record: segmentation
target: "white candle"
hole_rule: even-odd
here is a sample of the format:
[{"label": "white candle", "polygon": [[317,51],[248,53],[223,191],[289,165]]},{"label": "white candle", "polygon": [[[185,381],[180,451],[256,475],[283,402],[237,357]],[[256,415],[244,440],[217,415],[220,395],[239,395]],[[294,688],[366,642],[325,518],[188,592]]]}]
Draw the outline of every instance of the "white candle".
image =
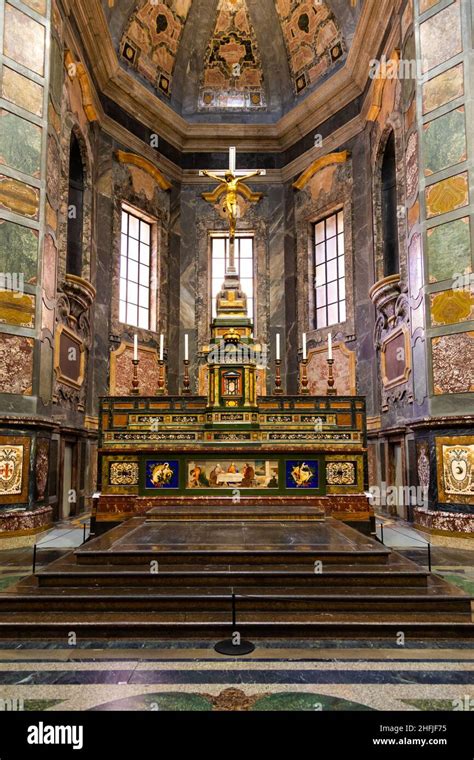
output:
[{"label": "white candle", "polygon": [[281,357],[280,354],[280,335],[278,332],[276,335],[276,360],[279,361]]},{"label": "white candle", "polygon": [[332,337],[332,336],[331,332],[328,336],[328,359],[331,360],[333,359]]},{"label": "white candle", "polygon": [[134,360],[138,360],[138,337],[136,333],[134,336]]},{"label": "white candle", "polygon": [[164,336],[162,332],[160,335],[160,340],[159,357],[160,361],[163,361],[164,357]]},{"label": "white candle", "polygon": [[185,357],[184,355],[185,360],[189,360],[189,338],[188,334],[185,334]]},{"label": "white candle", "polygon": [[306,342],[307,334],[305,333],[304,332],[302,337],[303,345],[303,360],[307,360],[307,346]]},{"label": "white candle", "polygon": [[229,167],[231,172],[235,174],[236,168],[236,148],[234,147],[230,147],[229,150]]}]

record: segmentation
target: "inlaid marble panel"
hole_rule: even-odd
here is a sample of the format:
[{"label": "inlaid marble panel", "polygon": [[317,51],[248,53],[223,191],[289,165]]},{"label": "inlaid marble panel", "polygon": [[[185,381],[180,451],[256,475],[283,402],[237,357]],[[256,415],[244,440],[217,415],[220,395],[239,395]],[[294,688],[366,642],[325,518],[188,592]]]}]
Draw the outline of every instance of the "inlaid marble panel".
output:
[{"label": "inlaid marble panel", "polygon": [[417,131],[413,131],[410,135],[407,142],[406,157],[406,177],[407,199],[413,202],[414,199],[418,191],[419,173],[418,148],[418,135]]},{"label": "inlaid marble panel", "polygon": [[58,42],[55,37],[52,37],[51,42],[51,52],[50,59],[51,63],[50,74],[50,93],[53,101],[57,107],[60,105],[64,73],[63,60],[63,55]]},{"label": "inlaid marble panel", "polygon": [[33,328],[35,324],[35,296],[28,294],[7,290],[0,290],[0,323],[14,325],[18,327]]},{"label": "inlaid marble panel", "polygon": [[435,395],[459,393],[465,393],[474,391],[474,331],[437,337],[432,339],[432,355],[433,383]]},{"label": "inlaid marble panel", "polygon": [[2,97],[11,102],[40,117],[43,111],[43,87],[30,79],[5,66],[3,68],[3,76],[1,84],[1,91]]},{"label": "inlaid marble panel", "polygon": [[430,295],[431,324],[435,326],[454,324],[461,322],[468,321],[474,318],[474,295],[467,290],[455,289],[451,289]]},{"label": "inlaid marble panel", "polygon": [[415,233],[409,244],[409,264],[410,280],[411,294],[413,298],[417,298],[423,285],[423,260],[421,243],[422,239],[420,233]]},{"label": "inlaid marble panel", "polygon": [[37,220],[39,213],[39,200],[40,194],[39,189],[22,182],[13,178],[0,174],[0,207],[27,217]]},{"label": "inlaid marble panel", "polygon": [[47,10],[47,0],[23,0],[24,4],[31,8],[33,10],[42,15],[45,15]]},{"label": "inlaid marble panel", "polygon": [[441,0],[420,0],[420,13],[424,13],[438,3]]},{"label": "inlaid marble panel", "polygon": [[33,352],[34,340],[23,336],[12,335],[4,333],[0,333],[0,385],[3,393],[26,395],[32,395]]},{"label": "inlaid marble panel", "polygon": [[41,158],[41,142],[42,132],[41,128],[33,123],[3,109],[0,109],[0,163],[32,176],[39,178]]},{"label": "inlaid marble panel", "polygon": [[466,160],[466,141],[465,110],[463,106],[423,125],[424,160],[425,164],[424,171],[425,177]]},{"label": "inlaid marble panel", "polygon": [[[133,377],[133,346],[131,345],[122,343],[119,349],[111,355],[110,394],[118,396],[130,395]],[[158,355],[156,350],[139,347],[139,360],[138,371],[139,389],[140,395],[154,395],[158,387],[159,371],[157,359]]]},{"label": "inlaid marble panel", "polygon": [[466,206],[469,202],[468,174],[465,172],[434,184],[426,188],[425,196],[426,198],[427,218],[431,218]]},{"label": "inlaid marble panel", "polygon": [[[344,345],[340,344],[335,344],[333,351],[334,360],[333,371],[335,386],[339,395],[354,395],[356,392],[356,367],[355,354]],[[307,370],[309,391],[311,395],[326,395],[328,387],[328,378],[327,347],[309,351]]]},{"label": "inlaid marble panel", "polygon": [[462,63],[435,77],[423,85],[423,113],[426,114],[459,97],[464,94],[464,78],[463,65]]},{"label": "inlaid marble panel", "polygon": [[4,220],[0,220],[0,271],[3,273],[13,273],[17,272],[23,274],[25,282],[32,283],[36,282],[37,270],[38,238],[38,234],[35,230]]},{"label": "inlaid marble panel", "polygon": [[43,76],[44,70],[45,27],[10,4],[5,4],[4,38],[4,54],[10,58],[37,73]]},{"label": "inlaid marble panel", "polygon": [[427,236],[428,274],[431,283],[455,278],[460,275],[471,273],[470,217],[464,218],[447,223],[428,230]]},{"label": "inlaid marble panel", "polygon": [[42,284],[45,292],[48,298],[53,299],[55,294],[56,284],[57,256],[57,249],[52,236],[48,234],[44,239],[43,262],[43,275]]},{"label": "inlaid marble panel", "polygon": [[420,33],[422,57],[422,70],[425,72],[437,66],[453,57],[462,51],[462,38],[459,0],[458,0],[420,25]]}]

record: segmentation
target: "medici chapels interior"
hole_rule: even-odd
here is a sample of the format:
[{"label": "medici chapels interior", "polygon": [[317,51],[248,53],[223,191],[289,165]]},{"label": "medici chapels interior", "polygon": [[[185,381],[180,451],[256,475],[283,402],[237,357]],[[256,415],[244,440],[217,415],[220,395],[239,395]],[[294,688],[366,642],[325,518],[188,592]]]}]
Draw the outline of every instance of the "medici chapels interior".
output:
[{"label": "medici chapels interior", "polygon": [[[471,688],[474,578],[474,288],[474,21],[472,0],[5,0],[0,3],[0,677],[2,702],[25,698],[45,710],[131,709],[216,710],[396,710],[455,709]],[[30,673],[36,674],[27,694],[17,685]],[[349,665],[335,678],[334,654]]]}]

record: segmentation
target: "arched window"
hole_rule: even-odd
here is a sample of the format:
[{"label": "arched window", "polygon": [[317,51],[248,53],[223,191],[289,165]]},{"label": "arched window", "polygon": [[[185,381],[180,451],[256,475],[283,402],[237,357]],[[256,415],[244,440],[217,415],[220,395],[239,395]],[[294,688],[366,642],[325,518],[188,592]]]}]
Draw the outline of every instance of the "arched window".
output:
[{"label": "arched window", "polygon": [[70,146],[69,175],[68,210],[66,272],[77,276],[82,275],[82,252],[84,185],[84,170],[80,148],[77,138],[73,131],[71,135]]},{"label": "arched window", "polygon": [[395,138],[392,130],[386,145],[382,165],[382,199],[382,222],[383,244],[384,277],[399,273],[398,219],[397,214],[397,189],[395,147]]}]

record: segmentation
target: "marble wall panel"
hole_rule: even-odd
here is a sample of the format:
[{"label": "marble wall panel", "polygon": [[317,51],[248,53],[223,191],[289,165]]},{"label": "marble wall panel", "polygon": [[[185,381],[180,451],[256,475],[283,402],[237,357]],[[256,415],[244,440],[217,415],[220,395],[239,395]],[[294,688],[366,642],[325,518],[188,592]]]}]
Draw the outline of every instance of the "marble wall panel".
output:
[{"label": "marble wall panel", "polygon": [[33,339],[22,336],[12,335],[5,333],[0,333],[0,386],[3,393],[17,394],[22,395],[32,395],[33,353],[34,343]]},{"label": "marble wall panel", "polygon": [[50,299],[54,298],[56,290],[57,254],[57,248],[51,235],[47,234],[44,239],[43,258],[43,274],[42,285],[46,296]]},{"label": "marble wall panel", "polygon": [[18,116],[0,108],[0,163],[34,177],[39,177],[40,172],[42,131],[40,127]]},{"label": "marble wall panel", "polygon": [[423,96],[423,113],[426,114],[459,97],[464,94],[464,79],[463,64],[461,63],[454,67],[428,81],[422,88]]},{"label": "marble wall panel", "polygon": [[432,228],[427,233],[428,274],[430,283],[456,278],[463,274],[469,274],[472,270],[471,258],[470,227],[469,216]]},{"label": "marble wall panel", "polygon": [[430,218],[461,208],[469,204],[469,197],[468,174],[465,172],[433,184],[426,188],[425,198],[426,198],[427,217]]},{"label": "marble wall panel", "polygon": [[[335,387],[339,395],[354,395],[356,392],[356,362],[355,353],[349,350],[345,345],[335,344],[333,354],[334,358],[333,373],[335,381]],[[308,361],[307,370],[309,391],[311,395],[326,395],[328,387],[328,377],[327,348],[325,348],[310,351],[308,354]]]},{"label": "marble wall panel", "polygon": [[38,232],[12,222],[0,220],[0,272],[5,273],[22,273],[24,277],[25,282],[32,284],[36,283],[37,273],[38,241]]},{"label": "marble wall panel", "polygon": [[408,253],[410,280],[410,290],[412,298],[416,299],[418,296],[423,285],[423,266],[422,239],[420,233],[415,233],[410,242],[408,249]]},{"label": "marble wall panel", "polygon": [[23,0],[24,4],[31,8],[33,10],[42,15],[45,15],[47,10],[47,0]]},{"label": "marble wall panel", "polygon": [[467,156],[465,116],[465,110],[463,106],[424,125],[423,132],[424,165],[424,174],[427,176],[464,161]]},{"label": "marble wall panel", "polygon": [[439,2],[441,1],[439,0],[420,0],[420,13],[423,13],[430,9]]},{"label": "marble wall panel", "polygon": [[4,36],[4,54],[18,63],[40,75],[44,74],[45,27],[16,8],[7,3],[5,7]]},{"label": "marble wall panel", "polygon": [[33,295],[7,290],[0,290],[0,323],[14,325],[18,327],[33,328],[35,324],[35,296]]},{"label": "marble wall panel", "polygon": [[1,86],[1,91],[2,97],[20,107],[38,116],[42,116],[43,108],[43,87],[35,82],[10,68],[4,65]]},{"label": "marble wall panel", "polygon": [[2,208],[38,221],[39,213],[40,192],[38,188],[29,185],[13,178],[0,174],[0,208]]},{"label": "marble wall panel", "polygon": [[431,340],[433,381],[435,395],[459,393],[466,393],[474,391],[474,331],[441,336]]},{"label": "marble wall panel", "polygon": [[422,69],[424,73],[450,59],[462,51],[462,38],[460,8],[459,0],[449,6],[422,23],[420,27],[421,50],[422,56]]},{"label": "marble wall panel", "polygon": [[[128,396],[132,387],[133,373],[133,346],[128,344],[122,343],[118,350],[111,354],[110,395],[121,396]],[[139,346],[139,360],[138,371],[139,389],[140,395],[155,395],[158,387],[159,372],[158,371],[158,354],[156,350],[145,348]]]},{"label": "marble wall panel", "polygon": [[430,295],[430,302],[431,322],[432,326],[448,325],[471,320],[474,318],[474,295],[467,290],[456,289],[456,290],[451,289]]}]

